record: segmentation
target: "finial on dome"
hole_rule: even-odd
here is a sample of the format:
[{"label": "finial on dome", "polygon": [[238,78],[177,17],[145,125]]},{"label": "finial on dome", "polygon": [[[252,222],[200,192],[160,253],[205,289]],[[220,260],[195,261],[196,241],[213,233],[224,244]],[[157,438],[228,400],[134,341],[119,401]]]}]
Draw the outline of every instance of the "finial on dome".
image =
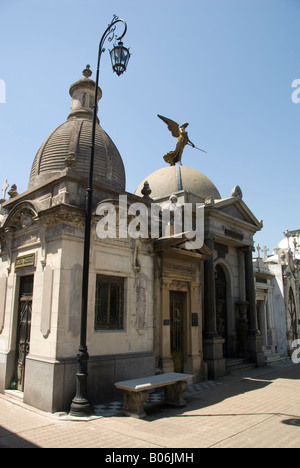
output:
[{"label": "finial on dome", "polygon": [[[68,120],[72,118],[81,118],[83,117],[93,119],[93,108],[95,93],[95,83],[91,78],[92,72],[88,64],[82,73],[85,78],[80,79],[71,85],[69,92],[72,99],[71,107],[71,111],[68,117]],[[98,86],[97,102],[101,99],[102,95],[102,90]]]},{"label": "finial on dome", "polygon": [[90,78],[92,74],[92,71],[90,69],[90,65],[86,65],[86,68],[84,69],[82,73],[85,78]]},{"label": "finial on dome", "polygon": [[151,199],[150,196],[152,192],[152,191],[148,182],[149,181],[145,181],[144,184],[143,189],[141,191],[142,195],[143,193],[143,198],[150,200]]},{"label": "finial on dome", "polygon": [[243,198],[243,194],[241,188],[239,186],[235,186],[232,190],[231,195],[231,197]]}]

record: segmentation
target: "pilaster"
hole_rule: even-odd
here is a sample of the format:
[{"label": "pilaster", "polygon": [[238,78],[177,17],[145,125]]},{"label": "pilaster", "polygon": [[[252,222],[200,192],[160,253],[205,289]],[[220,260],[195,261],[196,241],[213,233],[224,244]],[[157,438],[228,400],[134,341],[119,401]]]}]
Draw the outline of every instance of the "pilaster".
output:
[{"label": "pilaster", "polygon": [[249,303],[248,315],[249,319],[249,325],[248,348],[249,355],[251,360],[257,363],[257,367],[263,367],[265,364],[265,357],[262,348],[262,337],[258,329],[257,315],[256,308],[256,298],[254,276],[253,263],[252,256],[253,246],[244,247],[245,265],[246,296],[246,298]]},{"label": "pilaster", "polygon": [[[191,283],[190,286],[191,310],[191,322],[188,326],[190,333],[190,338],[189,351],[187,361],[187,366],[185,366],[185,371],[193,374],[197,378],[201,378],[202,348],[202,333],[203,332],[199,333],[199,328],[202,329],[201,322],[201,314],[199,318],[198,306],[199,302],[199,283]],[[201,341],[199,343],[199,336]]]},{"label": "pilaster", "polygon": [[[207,364],[209,378],[217,378],[223,376],[225,373],[225,360],[223,356],[223,345],[225,340],[217,335],[217,329],[216,293],[215,288],[215,274],[214,261],[213,256],[204,262],[204,314],[205,318],[203,346],[204,355],[204,359]],[[205,241],[205,244],[213,253],[214,249],[214,237],[208,237]]]},{"label": "pilaster", "polygon": [[162,321],[162,328],[160,352],[161,352],[160,359],[162,368],[164,373],[174,372],[174,366],[173,359],[171,353],[171,344],[170,340],[171,336],[170,311],[170,287],[172,280],[162,278],[161,282],[162,294],[162,315],[161,313]]}]

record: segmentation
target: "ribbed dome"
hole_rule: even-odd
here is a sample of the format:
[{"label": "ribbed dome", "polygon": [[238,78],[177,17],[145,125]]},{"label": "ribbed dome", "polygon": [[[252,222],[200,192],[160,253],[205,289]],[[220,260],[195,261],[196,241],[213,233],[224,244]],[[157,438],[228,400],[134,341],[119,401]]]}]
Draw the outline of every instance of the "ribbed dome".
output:
[{"label": "ribbed dome", "polygon": [[[67,167],[72,167],[72,170],[88,179],[92,128],[93,107],[95,91],[95,82],[90,79],[91,73],[88,66],[83,72],[85,77],[79,80],[70,87],[70,94],[72,98],[71,110],[68,120],[51,133],[39,150],[33,162],[29,184],[29,189],[45,183],[51,176],[58,175]],[[122,159],[115,145],[97,122],[96,130],[94,168],[94,180],[120,190],[125,191],[125,171]],[[102,92],[98,87],[97,100],[101,100]]]},{"label": "ribbed dome", "polygon": [[[77,165],[72,169],[84,176],[88,177],[91,139],[92,125],[92,121],[88,119],[75,118],[69,120],[60,126],[49,136],[36,155],[32,168],[30,177],[29,188],[42,184],[51,176],[60,173],[72,160]],[[94,181],[102,182],[113,187],[121,190],[125,190],[125,172],[123,163],[120,155],[116,147],[110,138],[101,127],[97,125],[95,146]]]},{"label": "ribbed dome", "polygon": [[201,200],[201,202],[204,202],[206,198],[211,197],[216,200],[221,198],[220,194],[215,186],[210,179],[200,172],[194,169],[178,165],[176,166],[169,166],[161,169],[151,174],[144,180],[136,191],[136,195],[142,196],[141,192],[144,186],[144,183],[147,181],[151,190],[151,198],[158,200],[169,196],[182,190],[196,194]]}]

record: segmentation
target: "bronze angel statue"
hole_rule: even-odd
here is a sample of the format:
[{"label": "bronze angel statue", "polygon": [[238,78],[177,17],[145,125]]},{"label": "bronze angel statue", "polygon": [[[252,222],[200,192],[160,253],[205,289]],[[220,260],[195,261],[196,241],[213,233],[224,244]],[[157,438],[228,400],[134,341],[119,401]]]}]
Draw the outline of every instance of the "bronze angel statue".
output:
[{"label": "bronze angel statue", "polygon": [[174,151],[170,151],[164,156],[164,160],[172,166],[174,166],[178,161],[181,166],[182,164],[181,160],[184,148],[187,144],[201,151],[206,152],[198,148],[189,140],[188,135],[186,129],[189,124],[187,123],[182,124],[181,126],[177,123],[172,120],[162,116],[158,115],[159,118],[165,122],[168,126],[168,128],[174,137],[178,139],[176,147]]}]

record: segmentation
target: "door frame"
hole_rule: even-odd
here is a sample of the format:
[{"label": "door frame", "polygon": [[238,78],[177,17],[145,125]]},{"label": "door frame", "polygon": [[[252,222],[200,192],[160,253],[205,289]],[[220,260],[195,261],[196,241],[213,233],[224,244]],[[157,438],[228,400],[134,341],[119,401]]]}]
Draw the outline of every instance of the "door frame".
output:
[{"label": "door frame", "polygon": [[[169,293],[170,315],[170,349],[174,365],[174,372],[183,372],[187,355],[187,321],[188,299],[188,291],[182,290],[178,290],[170,289]],[[174,338],[173,334],[174,332],[173,317],[174,312],[173,308],[176,301],[173,300],[172,296],[177,294],[180,295],[184,298],[182,302],[183,306],[182,313],[181,328],[180,332],[181,338],[181,350],[177,353],[182,355],[181,356],[182,361],[180,366],[178,360],[177,363],[174,357],[173,342]]]},{"label": "door frame", "polygon": [[[16,297],[16,311],[15,334],[15,354],[14,375],[14,379],[16,379],[17,390],[24,392],[25,377],[26,363],[26,358],[29,353],[30,349],[30,344],[31,332],[33,300],[34,284],[34,274],[27,274],[18,276],[18,285]],[[21,376],[21,385],[19,382],[20,371],[19,370],[19,357],[20,335],[20,328],[21,308],[22,302],[26,302],[30,303],[30,327],[28,331],[28,322],[26,322],[25,333],[26,336],[24,354],[22,375]],[[22,282],[28,280],[30,278],[31,280],[30,285],[30,289],[27,293],[24,287],[24,291],[22,291]],[[23,300],[27,296],[29,300]],[[28,346],[28,349],[25,348]]]}]

